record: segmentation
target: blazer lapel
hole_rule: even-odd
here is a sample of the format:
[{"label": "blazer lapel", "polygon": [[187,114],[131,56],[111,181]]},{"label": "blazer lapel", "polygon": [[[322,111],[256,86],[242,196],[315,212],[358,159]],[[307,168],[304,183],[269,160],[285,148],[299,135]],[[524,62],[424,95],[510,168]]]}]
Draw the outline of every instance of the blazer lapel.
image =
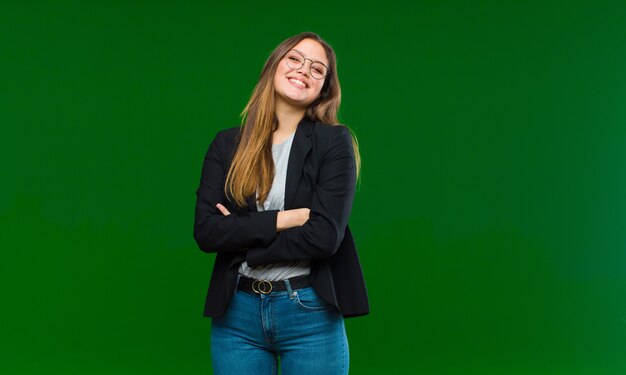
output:
[{"label": "blazer lapel", "polygon": [[[296,129],[290,150],[286,175],[285,198],[285,210],[290,209],[293,201],[295,197],[295,193],[298,187],[304,163],[307,155],[310,151],[312,147],[312,140],[311,138],[314,122],[309,119],[305,116],[299,123]],[[257,196],[249,196],[246,200],[251,211],[258,211],[255,200]]]},{"label": "blazer lapel", "polygon": [[300,122],[296,130],[290,151],[287,169],[286,177],[285,196],[284,200],[285,204],[285,210],[291,209],[291,205],[295,197],[295,193],[298,187],[301,177],[303,166],[307,155],[310,151],[312,146],[312,141],[311,136],[314,123],[305,116]]}]

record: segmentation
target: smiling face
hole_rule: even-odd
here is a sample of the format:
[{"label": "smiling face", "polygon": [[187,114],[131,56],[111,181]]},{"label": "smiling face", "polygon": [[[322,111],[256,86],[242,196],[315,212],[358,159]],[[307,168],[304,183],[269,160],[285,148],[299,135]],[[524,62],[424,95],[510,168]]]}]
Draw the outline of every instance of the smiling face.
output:
[{"label": "smiling face", "polygon": [[327,66],[329,65],[324,47],[316,41],[307,38],[302,40],[292,48],[302,54],[306,59],[304,65],[298,69],[293,69],[288,65],[287,61],[289,54],[282,58],[278,64],[274,78],[274,87],[277,101],[282,101],[289,105],[298,107],[305,108],[315,101],[319,95],[324,84],[326,78],[316,79],[311,76],[310,69],[312,62],[320,62]]}]

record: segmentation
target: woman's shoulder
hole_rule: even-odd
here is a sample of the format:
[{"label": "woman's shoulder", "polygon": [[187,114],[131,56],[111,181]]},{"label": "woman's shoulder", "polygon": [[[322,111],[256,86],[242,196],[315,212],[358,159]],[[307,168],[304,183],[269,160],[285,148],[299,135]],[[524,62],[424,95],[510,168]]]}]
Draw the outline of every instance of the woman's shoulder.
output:
[{"label": "woman's shoulder", "polygon": [[327,124],[320,122],[315,122],[313,128],[313,132],[317,133],[319,136],[326,137],[335,137],[339,136],[343,134],[348,135],[351,133],[349,128],[346,125],[337,123],[338,124]]},{"label": "woman's shoulder", "polygon": [[317,121],[313,127],[313,131],[315,134],[318,142],[328,146],[329,147],[337,146],[339,144],[345,143],[347,144],[352,142],[352,133],[349,127],[343,124],[325,124]]},{"label": "woman's shoulder", "polygon": [[[338,124],[329,124],[316,121],[318,122],[310,122],[312,131],[316,136],[317,141],[321,141],[327,143],[338,137],[349,137],[351,133],[350,129],[346,125],[337,123]],[[215,141],[226,147],[236,144],[242,128],[241,126],[234,126],[219,130],[215,136]]]},{"label": "woman's shoulder", "polygon": [[236,138],[239,133],[242,127],[238,126],[234,126],[234,127],[225,128],[221,130],[218,131],[216,137],[218,136],[226,138]]},{"label": "woman's shoulder", "polygon": [[233,127],[225,128],[217,131],[214,137],[212,142],[217,144],[220,148],[231,147],[236,144],[238,136],[240,132],[241,126],[235,126]]}]

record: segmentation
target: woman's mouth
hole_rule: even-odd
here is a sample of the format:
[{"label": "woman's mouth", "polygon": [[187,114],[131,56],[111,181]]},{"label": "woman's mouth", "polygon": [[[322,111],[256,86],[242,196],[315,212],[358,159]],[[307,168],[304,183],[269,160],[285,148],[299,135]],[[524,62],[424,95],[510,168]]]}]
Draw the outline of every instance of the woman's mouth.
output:
[{"label": "woman's mouth", "polygon": [[306,84],[302,81],[296,78],[288,78],[289,82],[294,86],[301,89],[305,89],[306,88]]}]

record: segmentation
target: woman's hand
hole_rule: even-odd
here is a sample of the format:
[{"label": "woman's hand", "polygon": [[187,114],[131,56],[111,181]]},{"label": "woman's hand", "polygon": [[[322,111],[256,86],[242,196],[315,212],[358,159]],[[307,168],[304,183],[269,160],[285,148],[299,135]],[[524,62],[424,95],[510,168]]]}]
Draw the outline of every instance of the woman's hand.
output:
[{"label": "woman's hand", "polygon": [[310,210],[309,208],[301,208],[297,209],[294,209],[282,211],[279,211],[277,217],[277,232],[293,227],[300,226],[304,225],[309,218]]},{"label": "woman's hand", "polygon": [[[298,209],[294,209],[282,211],[279,211],[277,215],[277,225],[276,232],[281,231],[292,227],[304,225],[309,218],[310,210],[309,208],[300,208]],[[224,216],[230,215],[230,212],[226,208],[226,207],[219,203],[217,203],[216,206]]]},{"label": "woman's hand", "polygon": [[226,207],[219,203],[217,203],[216,206],[222,213],[222,214],[226,216],[230,214],[230,213],[226,208]]}]

